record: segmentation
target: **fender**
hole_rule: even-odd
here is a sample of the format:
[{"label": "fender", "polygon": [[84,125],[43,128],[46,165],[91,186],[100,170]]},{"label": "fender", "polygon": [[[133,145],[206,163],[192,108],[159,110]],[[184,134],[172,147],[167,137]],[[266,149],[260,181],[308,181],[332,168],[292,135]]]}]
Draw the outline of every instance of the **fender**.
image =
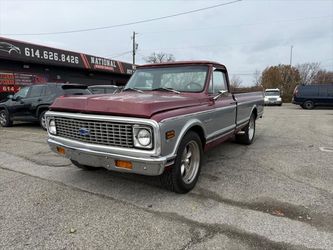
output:
[{"label": "fender", "polygon": [[49,107],[50,105],[41,104],[41,105],[37,107],[36,112],[36,116],[38,119],[41,112],[41,110],[49,110]]},{"label": "fender", "polygon": [[9,113],[8,110],[8,108],[4,105],[0,105],[0,110],[4,109],[7,113]]},{"label": "fender", "polygon": [[256,111],[256,120],[258,117],[258,109],[256,104],[254,104],[251,110],[249,120],[251,116],[254,111],[255,109]]},{"label": "fender", "polygon": [[[174,150],[173,151],[171,155],[172,155],[175,157],[176,155],[181,142],[183,139],[185,135],[189,130],[195,126],[199,126],[202,130],[204,135],[203,135],[206,140],[206,132],[203,125],[201,121],[197,119],[192,119],[188,121],[187,121],[180,132],[180,133],[175,144]],[[204,146],[203,144],[202,146]]]}]

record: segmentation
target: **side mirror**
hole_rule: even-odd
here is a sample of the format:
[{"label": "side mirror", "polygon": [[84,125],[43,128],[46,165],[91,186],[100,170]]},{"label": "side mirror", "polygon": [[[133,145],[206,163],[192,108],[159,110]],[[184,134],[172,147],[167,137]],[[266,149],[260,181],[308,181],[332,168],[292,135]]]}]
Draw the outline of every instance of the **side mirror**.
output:
[{"label": "side mirror", "polygon": [[14,96],[12,95],[8,95],[8,97],[6,98],[13,100]]},{"label": "side mirror", "polygon": [[228,93],[228,91],[226,90],[220,90],[218,94],[219,95],[217,95],[214,97],[213,98],[214,101],[218,99],[222,96],[226,96]]}]

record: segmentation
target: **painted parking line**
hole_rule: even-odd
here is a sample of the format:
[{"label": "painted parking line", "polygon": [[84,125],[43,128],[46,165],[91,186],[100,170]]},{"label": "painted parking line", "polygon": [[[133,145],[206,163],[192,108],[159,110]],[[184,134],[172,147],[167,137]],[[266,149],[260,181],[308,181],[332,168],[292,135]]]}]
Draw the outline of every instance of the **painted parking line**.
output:
[{"label": "painted parking line", "polygon": [[329,152],[333,153],[333,147],[319,147],[320,150],[324,152]]}]

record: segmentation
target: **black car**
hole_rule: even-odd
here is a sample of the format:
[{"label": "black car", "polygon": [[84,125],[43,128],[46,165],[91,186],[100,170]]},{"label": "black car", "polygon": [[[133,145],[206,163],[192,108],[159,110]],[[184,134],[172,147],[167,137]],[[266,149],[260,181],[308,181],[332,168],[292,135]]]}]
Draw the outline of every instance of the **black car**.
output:
[{"label": "black car", "polygon": [[92,85],[94,86],[89,86],[88,88],[92,93],[93,94],[114,94],[118,93],[122,91],[123,87],[118,86],[114,85]]},{"label": "black car", "polygon": [[292,103],[300,105],[302,108],[307,109],[312,109],[316,106],[333,106],[333,83],[329,84],[325,84],[305,85],[300,85],[296,86],[296,87],[293,94]]},{"label": "black car", "polygon": [[34,122],[38,121],[43,129],[46,129],[45,120],[45,113],[56,98],[60,96],[77,95],[86,95],[91,93],[85,85],[73,84],[46,83],[48,84],[38,84],[23,88],[13,96],[9,96],[7,101],[0,102],[0,125],[3,127],[7,127],[12,125],[14,121],[25,121]]}]

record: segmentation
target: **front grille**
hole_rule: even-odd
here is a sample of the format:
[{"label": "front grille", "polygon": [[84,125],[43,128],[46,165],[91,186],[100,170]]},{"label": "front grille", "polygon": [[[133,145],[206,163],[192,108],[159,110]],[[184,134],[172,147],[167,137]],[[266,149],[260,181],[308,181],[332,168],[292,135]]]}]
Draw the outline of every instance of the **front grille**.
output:
[{"label": "front grille", "polygon": [[79,141],[94,144],[129,148],[133,148],[133,137],[132,126],[131,124],[119,123],[105,121],[85,120],[69,118],[61,117],[55,117],[56,128],[58,136]]},{"label": "front grille", "polygon": [[269,98],[269,101],[276,101],[278,99],[276,98]]}]

